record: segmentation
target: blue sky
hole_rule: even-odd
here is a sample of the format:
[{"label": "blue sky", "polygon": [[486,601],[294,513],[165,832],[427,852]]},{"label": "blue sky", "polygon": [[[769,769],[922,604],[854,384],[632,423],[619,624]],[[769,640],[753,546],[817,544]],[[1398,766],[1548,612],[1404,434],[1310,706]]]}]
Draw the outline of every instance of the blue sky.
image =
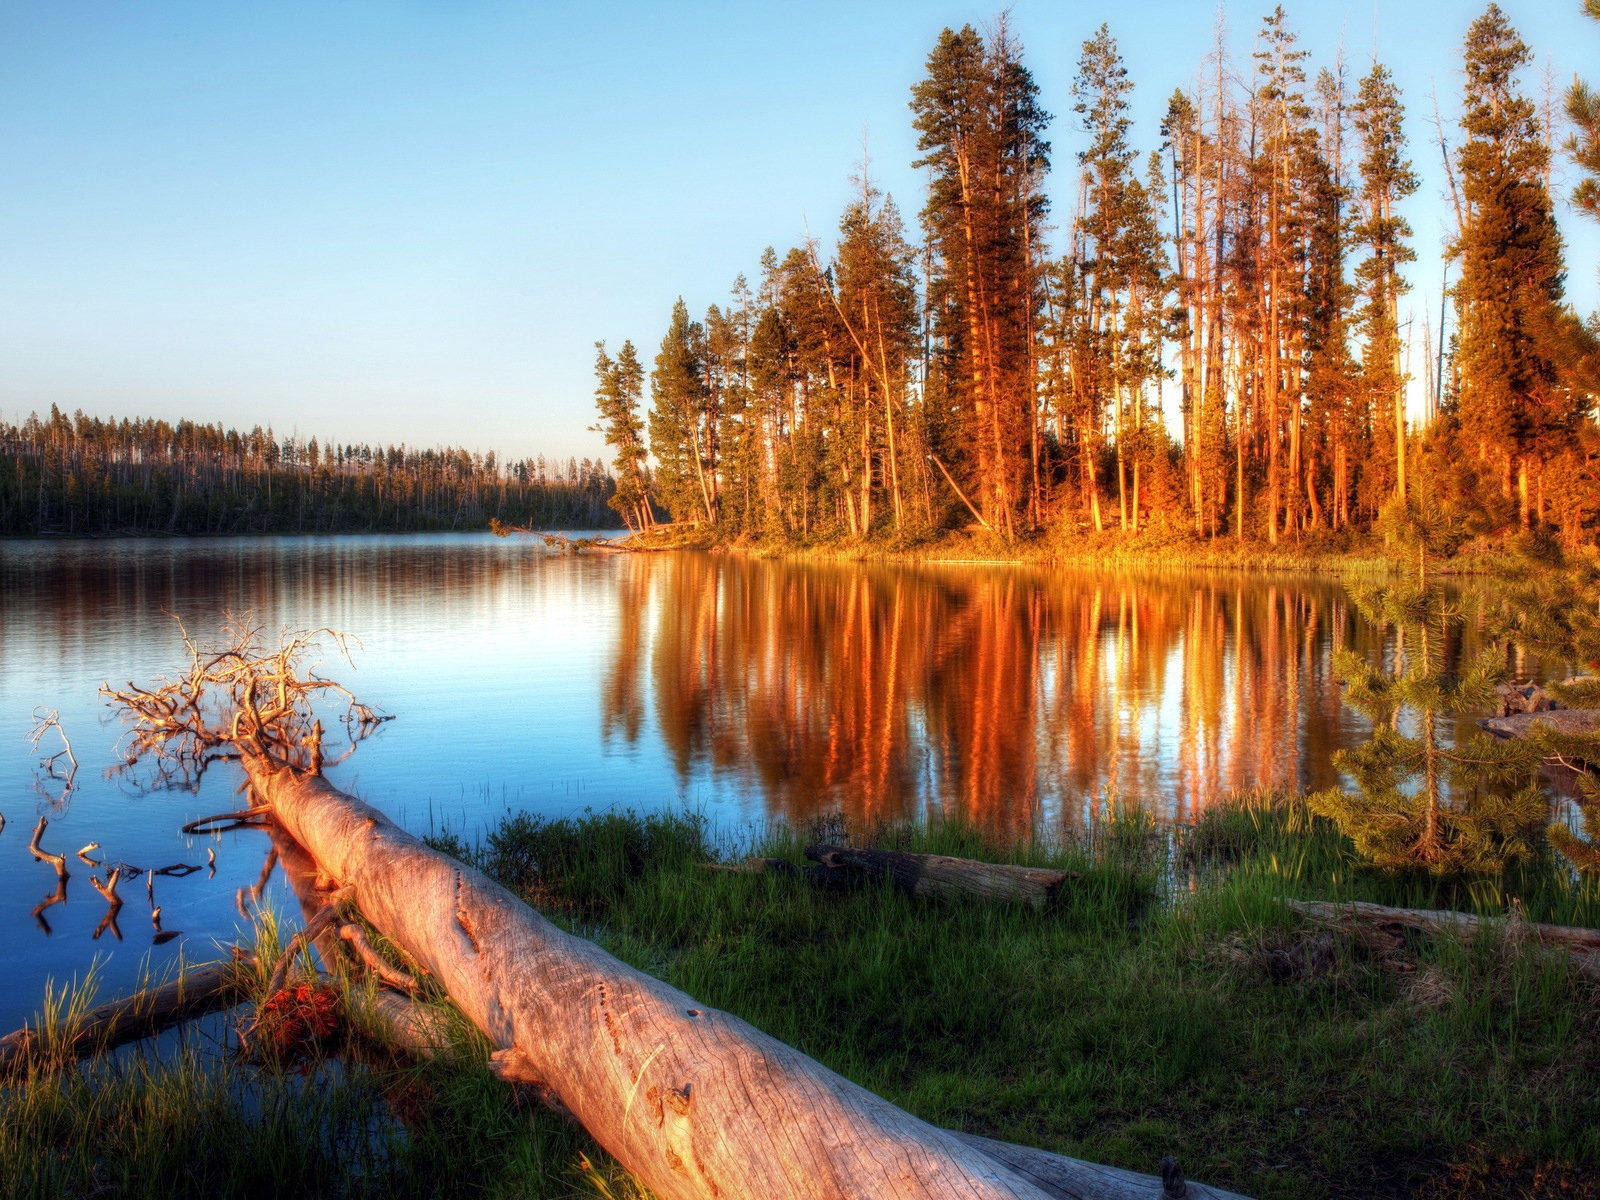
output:
[{"label": "blue sky", "polygon": [[[511,4],[472,0],[376,3],[0,2],[0,414],[15,420],[31,409],[202,419],[345,441],[456,443],[507,455],[600,455],[592,414],[593,341],[633,339],[648,362],[680,292],[695,312],[723,299],[738,272],[754,277],[762,248],[832,234],[865,142],[874,174],[911,221],[922,204],[907,99],[941,26],[991,21],[995,10],[940,3]],[[1461,36],[1482,5],[1436,0],[1285,5],[1315,65],[1332,65],[1342,43],[1352,81],[1379,55],[1394,68],[1409,106],[1412,153],[1425,183],[1410,207],[1419,256],[1413,305],[1436,312],[1444,182],[1432,136],[1432,88],[1451,127],[1459,101]],[[1135,81],[1136,143],[1152,149],[1167,95],[1192,81],[1211,45],[1218,9],[1201,3],[1018,0],[1010,14],[1054,121],[1052,195],[1064,215],[1075,191],[1070,85],[1082,41],[1108,22]],[[1600,27],[1581,18],[1578,0],[1502,0],[1503,8],[1539,58],[1525,82],[1537,95],[1546,63],[1559,90],[1580,70],[1600,83]],[[1585,312],[1600,305],[1600,237],[1564,212],[1571,296]],[[1266,7],[1233,4],[1225,16],[1241,70]]]}]

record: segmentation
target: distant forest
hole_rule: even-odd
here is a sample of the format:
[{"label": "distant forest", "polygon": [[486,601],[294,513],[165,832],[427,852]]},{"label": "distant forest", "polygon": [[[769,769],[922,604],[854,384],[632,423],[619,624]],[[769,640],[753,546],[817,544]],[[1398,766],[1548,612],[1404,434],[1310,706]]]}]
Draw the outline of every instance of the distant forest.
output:
[{"label": "distant forest", "polygon": [[[830,261],[812,243],[764,254],[755,284],[740,276],[728,302],[695,319],[680,299],[648,373],[635,346],[598,344],[597,399],[619,486],[613,504],[633,527],[652,523],[651,502],[730,537],[917,539],[957,525],[985,528],[1006,539],[1085,531],[1158,529],[1271,542],[1374,532],[1442,548],[1534,530],[1576,545],[1600,529],[1600,326],[1570,310],[1550,179],[1555,155],[1569,156],[1582,180],[1571,200],[1583,218],[1600,218],[1600,98],[1581,83],[1541,105],[1521,84],[1533,53],[1493,4],[1468,29],[1459,61],[1465,80],[1460,126],[1429,128],[1426,152],[1449,166],[1449,296],[1430,298],[1430,328],[1402,326],[1399,304],[1416,250],[1400,204],[1418,188],[1406,130],[1421,129],[1382,63],[1353,80],[1340,61],[1316,70],[1280,6],[1263,21],[1249,63],[1234,62],[1221,43],[1167,104],[1159,142],[1143,153],[1130,142],[1131,77],[1106,26],[1084,44],[1068,109],[1088,143],[1071,161],[1078,187],[1071,213],[1047,213],[1050,117],[1011,28],[943,30],[910,97],[927,184],[918,240],[868,177],[859,179]],[[1406,394],[1413,374],[1427,411],[1407,415]]]},{"label": "distant forest", "polygon": [[103,420],[77,413],[69,418],[53,406],[47,419],[32,415],[19,426],[0,421],[0,535],[212,534],[378,532],[487,529],[492,517],[512,524],[551,528],[597,528],[615,523],[607,504],[614,485],[603,464],[586,460],[549,463],[543,457],[501,464],[493,453],[477,454],[459,448],[419,450],[403,446],[338,445],[278,436],[258,426],[246,433],[188,421]]}]

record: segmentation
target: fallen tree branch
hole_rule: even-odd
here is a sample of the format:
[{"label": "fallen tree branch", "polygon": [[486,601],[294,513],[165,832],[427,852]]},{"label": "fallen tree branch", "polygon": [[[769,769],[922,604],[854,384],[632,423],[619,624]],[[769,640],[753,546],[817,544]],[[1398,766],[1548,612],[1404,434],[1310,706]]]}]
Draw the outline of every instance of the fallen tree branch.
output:
[{"label": "fallen tree branch", "polygon": [[87,1012],[73,1030],[59,1040],[45,1037],[36,1026],[25,1027],[0,1039],[0,1076],[13,1075],[34,1066],[61,1065],[149,1036],[194,1017],[232,1006],[245,996],[245,976],[253,961],[247,957],[241,961],[224,961],[190,969],[169,982],[99,1006]]},{"label": "fallen tree branch", "polygon": [[348,923],[340,926],[338,933],[342,941],[346,943],[365,967],[381,982],[388,987],[408,995],[415,995],[420,989],[421,985],[415,977],[388,963],[374,950],[360,925]]},{"label": "fallen tree branch", "polygon": [[869,878],[886,880],[898,890],[918,897],[961,896],[996,902],[1022,903],[1040,909],[1052,902],[1062,885],[1078,875],[1064,870],[987,863],[948,856],[834,846],[813,846],[805,848],[805,856],[830,870],[853,872]]}]

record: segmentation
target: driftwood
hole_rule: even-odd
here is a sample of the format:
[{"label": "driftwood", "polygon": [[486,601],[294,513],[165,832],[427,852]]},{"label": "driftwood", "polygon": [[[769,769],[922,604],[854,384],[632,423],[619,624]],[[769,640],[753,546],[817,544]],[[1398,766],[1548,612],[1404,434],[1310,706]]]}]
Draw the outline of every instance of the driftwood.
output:
[{"label": "driftwood", "polygon": [[[497,1049],[504,1074],[545,1086],[622,1165],[666,1200],[717,1196],[927,1198],[1033,1198],[1055,1195],[964,1140],[911,1116],[734,1017],[715,1010],[611,957],[590,942],[562,932],[494,882],[405,833],[376,810],[316,777],[247,756],[250,780],[285,832],[310,851],[322,873],[339,882],[368,921],[426,969]],[[1146,1185],[1116,1195],[1158,1196]]]},{"label": "driftwood", "polygon": [[1022,903],[1039,909],[1048,905],[1065,882],[1075,877],[1075,873],[1061,870],[988,863],[946,856],[833,846],[809,846],[804,852],[807,858],[832,871],[888,881],[896,889],[918,897],[959,896],[997,902]]},{"label": "driftwood", "polygon": [[1570,950],[1574,956],[1575,965],[1587,973],[1600,974],[1600,930],[1526,922],[1517,912],[1507,918],[1484,918],[1452,910],[1426,910],[1395,908],[1361,901],[1335,902],[1284,900],[1288,907],[1318,923],[1339,926],[1355,923],[1380,926],[1391,925],[1436,934],[1450,934],[1465,938],[1473,937],[1483,930],[1495,930],[1510,938],[1527,938],[1545,946]]},{"label": "driftwood", "polygon": [[171,981],[96,1007],[85,1014],[71,1035],[54,1044],[30,1026],[0,1038],[0,1076],[19,1073],[33,1064],[81,1059],[154,1034],[195,1017],[234,1005],[245,996],[245,976],[251,964],[247,957],[239,961],[224,961],[190,969]]}]

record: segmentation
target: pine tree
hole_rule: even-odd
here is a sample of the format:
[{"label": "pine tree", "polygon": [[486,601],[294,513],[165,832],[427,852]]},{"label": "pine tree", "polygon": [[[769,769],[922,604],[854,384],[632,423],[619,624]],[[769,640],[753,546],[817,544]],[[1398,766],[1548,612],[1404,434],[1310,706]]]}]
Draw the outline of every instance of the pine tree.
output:
[{"label": "pine tree", "polygon": [[[1376,63],[1361,84],[1353,120],[1361,142],[1359,213],[1353,240],[1367,252],[1355,272],[1362,294],[1357,324],[1363,341],[1362,372],[1364,423],[1372,427],[1374,460],[1369,469],[1374,490],[1386,487],[1401,505],[1407,500],[1406,472],[1405,377],[1402,371],[1397,299],[1408,289],[1400,268],[1415,259],[1409,225],[1397,211],[1397,203],[1415,192],[1419,183],[1406,154],[1401,97],[1386,66]],[[1368,501],[1369,516],[1377,511],[1379,496],[1371,494]]]},{"label": "pine tree", "polygon": [[1548,153],[1533,103],[1517,91],[1517,74],[1532,54],[1493,3],[1469,29],[1465,45],[1466,87],[1462,127],[1468,136],[1457,156],[1466,218],[1457,247],[1462,272],[1454,293],[1459,314],[1459,415],[1464,439],[1479,460],[1497,466],[1503,494],[1509,498],[1515,488],[1522,527],[1527,528],[1533,515],[1531,482],[1541,463],[1571,442],[1578,421],[1572,397],[1560,384],[1548,337],[1558,317],[1563,282],[1562,249],[1546,184]]},{"label": "pine tree", "polygon": [[[1159,192],[1139,179],[1129,141],[1128,97],[1133,87],[1108,27],[1104,25],[1083,46],[1074,87],[1075,107],[1091,143],[1079,156],[1083,211],[1076,224],[1073,260],[1060,277],[1071,277],[1080,294],[1062,309],[1076,315],[1075,327],[1066,331],[1076,382],[1070,407],[1088,488],[1097,489],[1094,460],[1108,412],[1114,431],[1117,500],[1122,528],[1138,527],[1139,473],[1153,458],[1157,420],[1146,409],[1145,387],[1160,373],[1166,262],[1158,227]],[[1098,503],[1094,503],[1095,524],[1099,527]]]},{"label": "pine tree", "polygon": [[1460,615],[1438,593],[1400,586],[1355,593],[1357,603],[1371,623],[1397,631],[1396,667],[1387,671],[1349,648],[1335,654],[1335,670],[1347,685],[1346,700],[1373,723],[1367,742],[1335,754],[1334,763],[1354,779],[1356,792],[1332,788],[1309,797],[1312,810],[1333,820],[1364,857],[1385,868],[1422,868],[1437,873],[1496,871],[1541,852],[1549,804],[1537,777],[1543,753],[1526,742],[1498,740],[1481,733],[1452,744],[1442,735],[1441,718],[1479,716],[1493,704],[1503,671],[1502,657],[1491,650],[1463,664],[1446,651],[1459,644]]},{"label": "pine tree", "polygon": [[715,523],[717,516],[717,485],[713,452],[715,436],[706,377],[704,326],[690,319],[686,305],[681,297],[676,302],[651,375],[652,406],[649,416],[650,447],[657,463],[658,494],[674,519]]},{"label": "pine tree", "polygon": [[1033,346],[1041,242],[1039,228],[1046,205],[1041,188],[1050,149],[1041,137],[1050,117],[1038,105],[1037,88],[1003,22],[989,46],[972,27],[943,31],[927,62],[927,78],[913,89],[912,105],[922,158],[915,165],[930,167],[928,201],[922,217],[939,270],[929,295],[952,406],[952,446],[942,447],[968,482],[979,521],[1006,537],[1012,537],[1029,510],[1037,435]]},{"label": "pine tree", "polygon": [[596,429],[616,451],[614,466],[616,490],[609,502],[632,531],[647,529],[654,523],[648,492],[646,472],[647,451],[644,442],[640,406],[644,372],[631,341],[625,341],[615,360],[610,357],[603,342],[596,342],[596,400],[601,420]]}]

